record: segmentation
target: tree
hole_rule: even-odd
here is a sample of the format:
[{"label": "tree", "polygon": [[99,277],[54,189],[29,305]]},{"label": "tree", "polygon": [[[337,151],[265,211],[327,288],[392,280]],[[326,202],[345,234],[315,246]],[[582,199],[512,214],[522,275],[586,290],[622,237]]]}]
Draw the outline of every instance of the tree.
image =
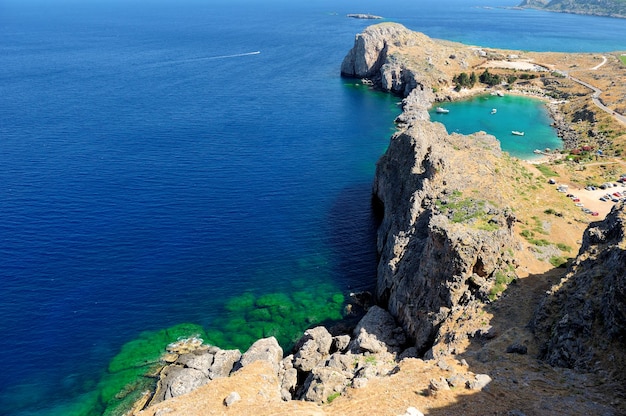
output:
[{"label": "tree", "polygon": [[494,74],[489,73],[488,69],[484,69],[486,70],[481,74],[479,78],[480,82],[486,84],[490,86],[499,85],[502,81],[500,75]]}]

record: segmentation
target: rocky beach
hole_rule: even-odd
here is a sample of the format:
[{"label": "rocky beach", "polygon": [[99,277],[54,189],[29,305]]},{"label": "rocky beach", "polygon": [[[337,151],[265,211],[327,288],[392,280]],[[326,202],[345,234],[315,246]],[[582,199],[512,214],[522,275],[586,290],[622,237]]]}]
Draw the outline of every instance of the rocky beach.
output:
[{"label": "rocky beach", "polygon": [[[583,415],[592,414],[617,415],[626,413],[625,369],[626,347],[626,281],[624,272],[625,204],[617,203],[603,220],[593,222],[548,185],[545,172],[503,153],[496,138],[481,132],[470,135],[448,134],[442,124],[430,122],[428,110],[435,103],[486,91],[484,86],[468,91],[455,91],[452,79],[457,73],[483,70],[487,58],[517,60],[521,54],[436,41],[396,24],[385,23],[369,27],[357,36],[341,67],[342,76],[365,80],[375,88],[402,96],[402,113],[397,120],[397,129],[377,166],[372,192],[374,208],[380,218],[377,241],[379,259],[373,304],[353,301],[354,312],[363,306],[363,316],[353,325],[308,328],[291,351],[284,351],[274,337],[260,339],[245,352],[221,349],[193,339],[170,345],[159,370],[150,376],[158,380],[156,391],[146,392],[127,414],[148,415],[269,414],[348,414],[431,415],[460,414],[538,415],[557,414]],[[585,143],[610,143],[609,155],[620,156],[624,138],[624,129],[611,136],[606,130],[582,134],[571,118],[581,116],[580,107],[553,103],[551,109],[567,150]],[[575,97],[580,85],[564,85],[567,79],[554,66],[548,76],[509,86],[519,93],[536,93],[554,100]],[[545,68],[574,58],[551,54],[527,54]],[[567,175],[567,166],[553,166],[556,175]],[[576,58],[577,66],[595,59],[586,55]],[[593,123],[601,116],[592,114],[583,123]],[[556,265],[555,258],[566,260]]]}]

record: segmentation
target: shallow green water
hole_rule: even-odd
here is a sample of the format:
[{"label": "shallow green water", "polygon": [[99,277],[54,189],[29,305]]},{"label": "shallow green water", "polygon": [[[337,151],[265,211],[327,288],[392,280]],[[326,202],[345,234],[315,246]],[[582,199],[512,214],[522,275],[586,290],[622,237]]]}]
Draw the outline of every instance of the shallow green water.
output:
[{"label": "shallow green water", "polygon": [[[538,99],[513,95],[493,96],[487,94],[456,102],[438,105],[450,111],[444,114],[435,112],[436,106],[430,112],[431,120],[443,123],[449,133],[455,132],[463,134],[469,134],[479,131],[484,131],[495,136],[500,142],[503,150],[516,157],[524,159],[532,159],[538,156],[532,152],[536,149],[544,150],[546,148],[554,149],[562,147],[562,142],[558,137],[543,101]],[[512,131],[524,132],[523,136],[513,135]]]}]

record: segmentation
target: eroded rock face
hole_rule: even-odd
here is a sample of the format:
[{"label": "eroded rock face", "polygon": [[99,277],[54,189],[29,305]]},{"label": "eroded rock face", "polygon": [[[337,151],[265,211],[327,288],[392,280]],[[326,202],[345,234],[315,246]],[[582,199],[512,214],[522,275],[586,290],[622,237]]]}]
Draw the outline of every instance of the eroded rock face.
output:
[{"label": "eroded rock face", "polygon": [[156,390],[151,400],[150,405],[188,393],[207,383],[211,380],[228,376],[242,356],[238,350],[223,350],[211,346],[197,345],[195,350],[179,355],[175,361],[163,368],[160,374]]},{"label": "eroded rock face", "polygon": [[[415,120],[405,129],[393,136],[387,152],[378,162],[373,192],[383,208],[383,218],[378,233],[378,249],[380,254],[377,283],[377,296],[380,303],[400,322],[422,353],[429,349],[436,343],[446,343],[446,337],[438,333],[440,326],[456,311],[487,300],[497,275],[511,274],[514,269],[512,252],[515,242],[512,230],[514,218],[510,211],[468,197],[465,192],[477,185],[482,172],[493,171],[492,163],[500,154],[498,145],[493,137],[482,134],[470,136],[449,135],[441,124]],[[439,345],[433,351],[435,355],[454,352],[454,346]],[[460,148],[463,141],[472,143],[472,152],[467,152]],[[499,199],[495,187],[493,198]]]},{"label": "eroded rock face", "polygon": [[606,357],[604,352],[612,343],[622,347],[611,350],[626,352],[626,207],[622,202],[612,210],[603,221],[592,223],[584,233],[582,246],[576,259],[561,282],[553,287],[536,311],[533,323],[533,327],[537,336],[544,340],[541,356],[551,365],[588,370],[595,369],[598,365],[608,367],[609,371],[617,370],[626,357],[626,353],[619,357]]}]

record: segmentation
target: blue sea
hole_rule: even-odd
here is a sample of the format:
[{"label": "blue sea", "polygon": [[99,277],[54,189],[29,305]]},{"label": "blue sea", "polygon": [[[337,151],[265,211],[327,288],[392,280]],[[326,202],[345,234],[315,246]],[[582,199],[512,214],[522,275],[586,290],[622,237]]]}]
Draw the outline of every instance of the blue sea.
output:
[{"label": "blue sea", "polygon": [[[339,77],[339,66],[357,34],[373,21],[346,19],[346,13],[373,13],[435,37],[479,45],[523,50],[596,51],[626,50],[626,20],[506,9],[516,3],[502,0],[400,1],[366,0],[298,2],[282,0],[255,1],[147,0],[0,0],[0,317],[4,359],[0,379],[0,414],[13,416],[101,414],[106,406],[99,392],[115,370],[111,362],[138,339],[167,341],[188,330],[178,326],[186,323],[213,342],[244,348],[255,335],[279,334],[287,346],[297,331],[307,326],[340,318],[342,302],[348,292],[373,288],[376,265],[375,237],[376,221],[369,206],[376,161],[385,150],[399,113],[398,98]],[[281,308],[290,312],[280,323],[272,313]]]}]

